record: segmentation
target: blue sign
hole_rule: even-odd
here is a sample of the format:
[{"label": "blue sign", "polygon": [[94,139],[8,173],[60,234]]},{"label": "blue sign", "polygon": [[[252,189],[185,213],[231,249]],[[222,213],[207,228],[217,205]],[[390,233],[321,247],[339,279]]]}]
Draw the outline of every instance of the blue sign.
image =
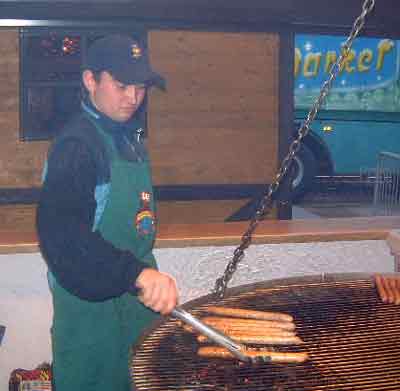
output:
[{"label": "blue sign", "polygon": [[[382,38],[366,38],[362,37],[354,40],[351,50],[346,58],[345,62],[333,84],[335,92],[361,92],[386,87],[398,80],[399,72],[399,49],[397,40]],[[309,35],[297,35],[295,41],[295,94],[299,96],[319,89],[328,77],[330,69],[340,55],[342,46],[346,38],[341,36]]]}]

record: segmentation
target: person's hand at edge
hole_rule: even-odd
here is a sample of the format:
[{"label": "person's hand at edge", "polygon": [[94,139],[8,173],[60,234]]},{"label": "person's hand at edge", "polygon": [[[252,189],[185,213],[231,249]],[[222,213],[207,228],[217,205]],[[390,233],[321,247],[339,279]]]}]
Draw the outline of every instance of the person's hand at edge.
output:
[{"label": "person's hand at edge", "polygon": [[136,287],[140,289],[139,300],[146,306],[157,312],[159,312],[164,315],[168,314],[175,308],[178,303],[179,295],[175,279],[171,276],[169,274],[163,273],[155,269],[147,268],[141,272],[136,280]]}]

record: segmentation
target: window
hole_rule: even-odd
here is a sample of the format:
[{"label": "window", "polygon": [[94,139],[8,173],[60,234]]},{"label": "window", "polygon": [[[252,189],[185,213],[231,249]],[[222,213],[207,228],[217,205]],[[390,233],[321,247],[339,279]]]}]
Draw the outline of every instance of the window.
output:
[{"label": "window", "polygon": [[[53,30],[41,28],[21,29],[20,38],[21,89],[20,93],[21,99],[20,131],[21,139],[26,141],[35,140],[45,140],[52,139],[61,129],[71,115],[79,109],[81,87],[80,76],[81,64],[85,57],[87,49],[93,41],[109,33],[118,31],[108,29],[88,30],[83,28],[76,30],[57,29]],[[145,45],[145,34],[142,29],[128,32]],[[143,122],[143,129],[146,129],[146,101],[138,114]],[[118,32],[129,33],[120,30]]]}]

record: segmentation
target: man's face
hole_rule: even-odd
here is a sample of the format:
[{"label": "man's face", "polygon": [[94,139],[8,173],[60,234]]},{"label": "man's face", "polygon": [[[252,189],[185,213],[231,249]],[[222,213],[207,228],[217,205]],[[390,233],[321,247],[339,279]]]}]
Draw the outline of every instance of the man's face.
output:
[{"label": "man's face", "polygon": [[131,118],[140,106],[144,99],[146,91],[145,85],[125,85],[113,78],[111,74],[105,71],[102,72],[98,83],[94,78],[92,72],[87,70],[83,75],[83,80],[85,85],[88,90],[91,101],[98,110],[117,122],[126,122]]}]

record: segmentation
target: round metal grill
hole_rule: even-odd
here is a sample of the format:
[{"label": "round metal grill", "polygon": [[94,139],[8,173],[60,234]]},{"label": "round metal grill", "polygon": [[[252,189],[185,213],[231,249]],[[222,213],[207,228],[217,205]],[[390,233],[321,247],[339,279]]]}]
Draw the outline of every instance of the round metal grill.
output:
[{"label": "round metal grill", "polygon": [[275,350],[308,351],[310,358],[305,364],[262,364],[255,366],[234,361],[199,358],[196,353],[199,345],[194,336],[184,331],[176,319],[167,319],[156,324],[142,337],[137,346],[133,347],[130,365],[132,381],[138,390],[179,390],[184,391],[205,390],[228,391],[232,390],[315,391],[373,391],[400,390],[400,307],[390,304],[382,304],[377,295],[372,276],[363,274],[341,274],[298,278],[272,281],[229,289],[226,298],[216,303],[210,295],[188,303],[183,307],[197,317],[206,315],[208,306],[217,304],[232,307],[285,312],[294,316],[298,334],[306,343],[298,347],[275,347]]}]

